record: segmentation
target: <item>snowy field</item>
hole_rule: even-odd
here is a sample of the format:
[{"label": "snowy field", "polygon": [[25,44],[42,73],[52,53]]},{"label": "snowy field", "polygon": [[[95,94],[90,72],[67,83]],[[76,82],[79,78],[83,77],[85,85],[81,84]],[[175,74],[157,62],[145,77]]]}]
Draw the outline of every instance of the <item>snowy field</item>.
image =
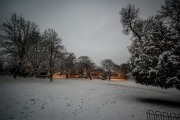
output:
[{"label": "snowy field", "polygon": [[0,120],[7,120],[11,119],[16,120],[24,119],[29,120],[89,120],[146,120],[146,111],[151,110],[164,112],[168,112],[180,113],[180,91],[173,89],[164,90],[160,88],[144,86],[137,84],[132,81],[119,81],[115,80],[111,81],[94,80],[84,79],[55,79],[51,84],[48,79],[26,78],[17,77],[19,78],[13,80],[12,76],[0,76]]}]

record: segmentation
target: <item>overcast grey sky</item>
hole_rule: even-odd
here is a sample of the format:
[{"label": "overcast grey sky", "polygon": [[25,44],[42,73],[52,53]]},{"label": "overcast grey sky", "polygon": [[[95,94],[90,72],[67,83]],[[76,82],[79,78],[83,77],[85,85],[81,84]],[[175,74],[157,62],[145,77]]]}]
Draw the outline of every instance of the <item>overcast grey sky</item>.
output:
[{"label": "overcast grey sky", "polygon": [[62,40],[63,45],[66,47],[67,51],[75,53],[76,57],[85,56],[85,55],[91,57],[94,62],[99,65],[101,60],[108,59],[112,59],[115,63],[119,65],[126,62],[129,59],[130,55],[126,47],[131,45],[130,36],[127,36],[122,33],[122,26],[120,22],[120,17],[119,13],[122,8],[127,6],[127,4],[134,4],[135,6],[140,8],[141,17],[145,19],[152,15],[156,15],[156,10],[160,9],[160,5],[163,4],[164,0],[0,0],[0,24],[10,18],[12,13],[22,14],[25,19],[36,23],[40,28],[42,32],[46,29],[53,28],[59,35]]}]

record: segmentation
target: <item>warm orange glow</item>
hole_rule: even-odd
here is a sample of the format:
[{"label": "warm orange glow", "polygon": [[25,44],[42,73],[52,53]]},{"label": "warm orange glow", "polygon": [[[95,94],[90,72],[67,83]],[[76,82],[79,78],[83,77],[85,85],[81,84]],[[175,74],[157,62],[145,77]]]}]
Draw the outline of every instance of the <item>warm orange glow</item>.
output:
[{"label": "warm orange glow", "polygon": [[126,79],[121,78],[123,79],[111,79],[111,81],[124,81]]}]

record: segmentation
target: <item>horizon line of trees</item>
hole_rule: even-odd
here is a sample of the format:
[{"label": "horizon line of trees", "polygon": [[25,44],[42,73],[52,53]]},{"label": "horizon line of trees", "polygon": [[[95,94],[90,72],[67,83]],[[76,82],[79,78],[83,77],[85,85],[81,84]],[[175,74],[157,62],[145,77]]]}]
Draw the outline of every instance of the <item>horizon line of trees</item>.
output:
[{"label": "horizon line of trees", "polygon": [[[32,22],[25,20],[22,16],[19,16],[13,13],[10,19],[0,25],[0,43],[1,49],[0,66],[0,70],[3,71],[8,70],[16,79],[17,75],[21,76],[36,75],[36,77],[42,76],[44,77],[48,74],[51,83],[53,80],[53,74],[56,73],[66,74],[66,78],[68,78],[70,74],[83,74],[84,69],[86,74],[91,80],[91,74],[95,73],[98,69],[106,73],[108,73],[103,76],[109,76],[109,80],[112,73],[119,70],[121,71],[123,77],[126,78],[127,68],[125,63],[119,66],[114,63],[111,59],[106,59],[101,61],[101,67],[97,66],[90,57],[86,56],[81,56],[77,59],[74,53],[69,53],[62,44],[62,39],[58,35],[56,31],[52,29],[47,29],[42,33],[41,33],[38,25]],[[124,70],[121,68],[125,68]]]},{"label": "horizon line of trees", "polygon": [[[125,7],[119,12],[123,28],[122,32],[128,36],[131,32],[132,37],[131,38],[132,44],[128,48],[131,55],[129,61],[125,64],[119,66],[114,63],[111,59],[106,59],[101,61],[101,66],[99,67],[92,61],[90,57],[86,56],[81,56],[76,59],[74,53],[68,53],[65,48],[62,44],[62,39],[58,37],[58,34],[52,29],[48,29],[41,33],[38,26],[34,23],[26,20],[21,16],[17,16],[14,12],[10,19],[0,25],[0,42],[1,48],[0,69],[3,69],[4,67],[14,74],[14,79],[19,73],[19,76],[22,72],[24,76],[29,70],[34,74],[38,75],[40,73],[45,75],[48,71],[50,78],[51,82],[53,73],[58,72],[65,72],[67,76],[71,73],[83,74],[84,69],[89,77],[91,77],[91,74],[98,69],[102,69],[105,74],[104,78],[105,77],[109,77],[109,81],[113,72],[120,70],[124,75],[124,79],[128,69],[132,74],[137,83],[165,88],[165,89],[174,87],[180,90],[180,0],[165,0],[164,4],[160,6],[162,8],[158,11],[156,16],[151,16],[145,20],[140,17],[140,9],[135,7],[134,5],[129,4]],[[124,73],[121,71],[125,71]]]}]

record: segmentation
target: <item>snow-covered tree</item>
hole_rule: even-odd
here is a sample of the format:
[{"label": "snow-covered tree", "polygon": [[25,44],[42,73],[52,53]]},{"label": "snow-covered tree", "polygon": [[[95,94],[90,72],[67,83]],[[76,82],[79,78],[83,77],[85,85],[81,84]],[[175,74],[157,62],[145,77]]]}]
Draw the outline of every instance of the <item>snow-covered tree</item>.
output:
[{"label": "snow-covered tree", "polygon": [[[158,86],[165,88],[175,87],[180,90],[180,81],[179,77],[180,73],[180,62],[179,64],[180,59],[179,54],[180,56],[179,49],[179,36],[177,31],[168,25],[164,24],[164,20],[163,22],[162,19],[159,19],[159,16],[155,17],[150,17],[150,18],[146,20],[142,20],[137,24],[142,24],[137,26],[134,20],[135,15],[138,21],[139,18],[137,14],[138,13],[134,13],[130,12],[132,9],[137,10],[129,4],[125,9],[124,7],[120,13],[121,15],[121,23],[122,21],[124,32],[127,28],[128,25],[129,27],[128,31],[133,33],[131,46],[128,47],[129,51],[131,54],[130,60],[128,61],[128,65],[130,70],[136,81],[138,83],[149,85]],[[132,13],[130,14],[121,14],[123,13]],[[134,30],[142,31],[138,32]],[[124,22],[124,21],[128,21],[129,22]],[[131,25],[134,24],[133,26]]]},{"label": "snow-covered tree", "polygon": [[167,60],[169,67],[170,71],[169,69],[171,75],[168,78],[167,84],[168,83],[170,87],[175,87],[180,90],[180,1],[178,0],[165,0],[164,4],[160,6],[162,7],[161,8],[158,12],[158,17],[162,19],[163,19],[164,22],[170,27],[173,34],[174,35],[170,38],[174,41],[170,44],[174,44],[172,46],[172,51],[169,51],[165,52],[161,55],[161,59],[160,59],[159,63],[162,63]]},{"label": "snow-covered tree", "polygon": [[149,36],[147,36],[143,43],[143,48],[141,49],[142,53],[137,56],[139,57],[135,57],[135,60],[129,63],[133,63],[134,67],[131,67],[132,71],[132,74],[135,76],[136,82],[143,84],[157,86],[161,86],[159,87],[166,88],[173,87],[168,84],[168,81],[176,76],[178,71],[175,67],[179,65],[177,65],[177,60],[174,59],[176,58],[170,58],[175,55],[174,52],[174,45],[178,43],[175,41],[177,40],[173,39],[174,34],[170,31],[168,27],[163,24],[163,22],[159,21],[160,22],[156,21],[152,24],[152,28],[150,33],[149,31]]}]

